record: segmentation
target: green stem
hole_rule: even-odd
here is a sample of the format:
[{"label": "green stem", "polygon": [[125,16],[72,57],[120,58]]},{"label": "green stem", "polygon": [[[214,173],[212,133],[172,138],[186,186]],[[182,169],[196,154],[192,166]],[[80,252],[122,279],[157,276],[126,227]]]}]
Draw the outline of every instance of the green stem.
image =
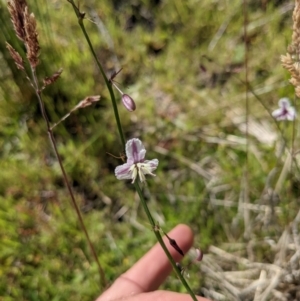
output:
[{"label": "green stem", "polygon": [[[125,148],[125,139],[122,128],[118,112],[117,104],[115,98],[113,91],[112,86],[105,73],[100,62],[99,61],[84,26],[83,21],[85,14],[80,12],[79,8],[75,4],[73,0],[67,0],[72,6],[77,16],[79,24],[86,39],[93,56],[100,71],[104,79],[110,94],[113,106],[115,116],[119,133],[122,143],[124,150]],[[182,283],[194,301],[198,301],[195,295],[179,270],[176,265],[176,263],[167,248],[165,244],[159,231],[154,231],[156,237],[158,241],[169,260],[175,272]],[[152,227],[155,229],[155,223],[144,198],[141,189],[137,181],[134,184],[134,185],[137,192],[141,201],[143,208]]]},{"label": "green stem", "polygon": [[109,91],[113,107],[115,117],[119,134],[123,148],[125,149],[125,137],[123,132],[119,115],[118,111],[117,104],[113,91],[112,86],[105,73],[98,59],[96,54],[89,37],[84,26],[83,21],[85,14],[80,12],[78,7],[75,4],[73,0],[67,0],[72,6],[77,16],[79,25],[80,26],[82,31],[89,46],[91,52],[102,75],[105,81],[107,87]]},{"label": "green stem", "polygon": [[[156,237],[158,241],[165,253],[173,268],[173,269],[180,280],[194,301],[198,301],[194,293],[188,284],[178,268],[175,261],[174,260],[167,248],[165,244],[159,231],[154,230],[154,232]],[[141,201],[143,208],[152,227],[154,229],[156,225],[147,205],[147,204],[144,198],[140,187],[136,180],[134,184],[134,185],[137,192]]]}]

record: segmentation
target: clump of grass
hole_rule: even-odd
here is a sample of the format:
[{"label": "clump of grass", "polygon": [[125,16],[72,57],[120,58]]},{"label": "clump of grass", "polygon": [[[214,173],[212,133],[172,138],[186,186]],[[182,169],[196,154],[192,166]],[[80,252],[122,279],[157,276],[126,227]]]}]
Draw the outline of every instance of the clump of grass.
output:
[{"label": "clump of grass", "polygon": [[[61,170],[64,181],[69,192],[71,201],[77,215],[79,223],[89,244],[92,254],[98,266],[102,287],[106,286],[105,274],[99,261],[92,243],[84,223],[80,209],[76,201],[59,152],[56,140],[53,133],[53,128],[50,123],[48,115],[45,108],[45,104],[42,95],[42,91],[47,86],[54,83],[58,79],[61,74],[61,70],[55,73],[50,77],[43,79],[44,86],[40,87],[36,71],[39,61],[38,57],[40,48],[38,40],[37,26],[35,17],[33,13],[30,13],[26,1],[21,1],[16,0],[8,2],[8,6],[15,32],[17,37],[23,42],[26,49],[26,55],[30,68],[30,75],[28,75],[24,67],[21,56],[11,45],[7,43],[7,47],[15,62],[18,69],[24,72],[36,94],[40,108],[41,114],[46,124],[48,135]],[[88,106],[93,102],[98,101],[101,97],[88,97],[80,103],[74,110]]]},{"label": "clump of grass", "polygon": [[[259,298],[271,289],[270,298],[290,298],[296,294],[291,287],[298,282],[294,272],[299,268],[289,259],[295,255],[297,231],[297,204],[299,177],[296,160],[292,168],[286,145],[291,145],[293,125],[280,123],[277,128],[270,116],[279,98],[293,95],[294,89],[284,79],[286,75],[278,63],[278,59],[290,37],[290,6],[285,3],[277,4],[264,2],[267,7],[252,2],[248,9],[249,81],[252,89],[249,93],[250,109],[248,139],[245,139],[244,106],[243,62],[244,50],[240,2],[234,0],[229,4],[202,0],[200,9],[191,2],[176,1],[152,7],[149,2],[138,5],[129,1],[120,8],[103,1],[100,17],[114,41],[114,54],[99,35],[93,23],[87,24],[98,57],[103,61],[106,75],[114,68],[112,56],[117,54],[124,69],[117,79],[124,84],[124,92],[132,96],[138,109],[129,116],[128,111],[120,110],[126,137],[147,137],[146,147],[158,145],[148,152],[150,158],[158,157],[161,167],[144,192],[149,206],[163,230],[183,221],[191,225],[197,235],[196,242],[205,248],[204,262],[200,269],[191,266],[189,281],[196,290],[217,300],[223,298],[233,300],[253,284],[248,296]],[[1,262],[5,263],[4,275],[11,275],[0,290],[6,295],[21,297],[25,287],[32,291],[39,290],[39,297],[44,300],[60,295],[62,299],[80,299],[86,291],[92,299],[99,291],[92,278],[97,278],[96,266],[88,260],[88,248],[81,235],[71,211],[66,204],[68,199],[55,160],[41,134],[45,130],[31,102],[22,101],[16,85],[7,73],[1,84],[8,92],[4,98],[10,100],[1,105],[1,135],[5,138],[1,144],[3,170],[1,188],[3,196],[1,220],[8,233],[1,231],[1,236],[9,240],[10,251],[1,253]],[[39,64],[46,63],[56,50],[60,55],[51,64],[63,65],[65,76],[43,91],[52,125],[78,104],[77,95],[87,95],[88,91],[101,91],[101,102],[95,104],[96,110],[74,111],[68,119],[55,128],[60,150],[72,181],[75,195],[84,214],[87,227],[95,244],[101,246],[100,261],[104,263],[107,278],[111,280],[131,265],[153,242],[151,227],[146,223],[133,189],[126,183],[116,182],[113,171],[119,161],[105,154],[109,152],[118,155],[122,151],[109,105],[109,94],[99,79],[100,73],[90,63],[91,58],[85,45],[69,36],[80,36],[71,17],[63,32],[56,29],[69,14],[69,7],[55,8],[49,4],[40,8],[44,17],[51,13],[53,36],[51,48],[41,39],[42,51]],[[249,144],[249,203],[243,203],[243,169],[245,162],[245,143]],[[249,241],[243,237],[244,229],[243,211],[245,207],[249,212]],[[170,278],[164,287],[182,290],[177,278]],[[51,271],[48,283],[43,282],[44,271]],[[272,273],[275,264],[280,267],[281,274]],[[23,57],[21,49],[12,42],[12,47]],[[54,240],[59,235],[75,239]],[[36,295],[27,293],[25,297],[33,301]],[[26,60],[15,59],[21,67]],[[30,211],[32,207],[40,208],[39,213]],[[50,219],[41,221],[45,212]],[[59,90],[53,99],[50,92]],[[14,290],[6,292],[13,282]],[[280,239],[284,232],[288,238]],[[36,231],[42,224],[44,229]]]}]

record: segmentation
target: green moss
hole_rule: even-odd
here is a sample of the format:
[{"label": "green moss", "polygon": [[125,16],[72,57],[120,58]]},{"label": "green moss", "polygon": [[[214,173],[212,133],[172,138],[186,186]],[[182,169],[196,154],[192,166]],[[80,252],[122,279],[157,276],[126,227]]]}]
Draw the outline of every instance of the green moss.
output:
[{"label": "green moss", "polygon": [[[279,7],[268,3],[266,8],[249,6],[248,15],[248,76],[253,93],[249,93],[249,116],[259,127],[247,137],[241,126],[245,121],[245,91],[243,17],[240,1],[162,1],[155,5],[150,1],[135,2],[103,1],[95,8],[93,1],[85,1],[86,25],[97,54],[108,75],[119,65],[124,69],[116,78],[124,92],[130,94],[136,102],[137,110],[129,114],[120,104],[119,110],[126,138],[139,137],[146,145],[148,158],[159,158],[160,164],[155,178],[150,178],[143,190],[149,206],[165,232],[180,222],[189,224],[195,233],[195,244],[205,249],[211,244],[217,245],[232,240],[243,242],[244,223],[241,218],[236,219],[238,226],[234,231],[232,221],[237,217],[239,197],[244,188],[247,169],[250,203],[261,204],[266,187],[275,189],[287,155],[277,156],[283,136],[290,148],[293,137],[293,124],[276,126],[270,115],[281,96],[293,97],[293,90],[286,82],[289,77],[280,65],[280,55],[285,53],[291,37],[291,13],[282,13]],[[22,53],[22,47],[14,35],[6,8],[1,3],[1,28],[0,51],[2,56],[0,72],[0,163],[1,169],[0,198],[0,297],[2,301],[18,300],[90,300],[100,294],[98,273],[82,231],[79,226],[48,138],[35,95],[23,74],[17,71],[5,48],[4,41],[7,40]],[[67,2],[28,1],[38,20],[39,40],[41,44],[40,65],[37,70],[40,80],[52,74],[62,67],[64,71],[58,81],[43,91],[46,108],[52,123],[57,121],[88,95],[101,94],[101,100],[97,104],[75,112],[54,130],[59,150],[88,230],[109,282],[128,268],[155,243],[153,232],[147,221],[131,184],[114,179],[114,168],[123,162],[106,153],[118,156],[123,152],[117,132],[108,92],[92,58],[71,7]],[[262,231],[259,226],[253,227],[253,236],[259,240],[267,236],[275,240],[297,214],[299,170],[295,167],[280,185],[280,213],[275,217],[276,225]],[[94,9],[107,29],[108,36],[103,36],[89,15],[90,6]],[[181,285],[174,276],[165,284],[164,288],[184,291]],[[263,246],[256,251],[257,260],[269,261],[268,248]],[[191,272],[191,281],[196,290],[200,290],[197,272]],[[270,173],[275,167],[279,170],[269,179]],[[265,130],[265,143],[259,130]],[[106,42],[110,39],[114,42],[114,48]],[[254,210],[250,215],[253,220],[257,214]],[[270,136],[276,137],[271,142],[267,141]],[[119,105],[121,96],[116,93]]]}]

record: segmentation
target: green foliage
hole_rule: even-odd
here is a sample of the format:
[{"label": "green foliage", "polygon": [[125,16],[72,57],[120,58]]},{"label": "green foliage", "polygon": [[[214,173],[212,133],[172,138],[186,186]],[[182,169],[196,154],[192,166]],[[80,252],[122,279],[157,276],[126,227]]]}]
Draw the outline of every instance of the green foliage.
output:
[{"label": "green foliage", "polygon": [[[287,75],[280,65],[280,55],[285,53],[291,34],[291,11],[283,12],[282,7],[270,4],[253,8],[251,3],[248,10],[249,82],[253,93],[249,93],[250,111],[247,116],[254,122],[247,138],[241,125],[245,120],[245,93],[243,17],[240,1],[175,1],[103,1],[95,6],[94,1],[85,1],[86,25],[97,54],[108,75],[119,65],[124,68],[116,79],[124,91],[134,97],[138,109],[130,114],[120,105],[119,110],[126,138],[138,137],[145,143],[148,158],[158,158],[160,162],[157,177],[149,179],[144,190],[149,206],[165,232],[178,223],[188,223],[195,232],[195,244],[205,249],[212,244],[221,244],[233,239],[243,241],[243,220],[238,221],[240,227],[234,228],[231,223],[236,216],[239,196],[244,187],[245,173],[247,168],[250,203],[261,204],[261,197],[271,170],[279,168],[268,184],[274,190],[285,160],[285,155],[278,156],[278,149],[283,145],[283,136],[291,146],[293,128],[292,124],[278,128],[270,115],[281,95],[292,97],[293,91],[286,83]],[[4,45],[6,39],[23,55],[24,50],[15,36],[4,3],[0,7],[1,36],[0,49],[3,58],[0,62],[0,163],[1,169],[0,198],[0,297],[2,301],[19,300],[91,300],[99,294],[99,276],[82,231],[79,227],[55,157],[51,148],[35,94],[21,71],[17,70]],[[154,235],[137,200],[132,184],[115,180],[114,168],[122,162],[106,153],[118,156],[122,152],[108,92],[93,60],[71,7],[66,1],[27,1],[37,18],[41,51],[37,74],[41,80],[57,71],[61,66],[64,70],[60,79],[43,91],[46,107],[52,123],[56,122],[86,96],[100,94],[102,98],[96,105],[75,112],[54,130],[65,167],[74,189],[76,198],[84,214],[84,219],[109,282],[128,268],[147,250],[154,244]],[[293,220],[297,211],[299,172],[296,168],[283,182],[280,188],[280,214],[276,218],[276,224],[263,231],[253,226],[253,237],[278,236],[281,230]],[[256,251],[258,260],[267,260],[268,247],[262,247]],[[108,32],[101,35],[99,22],[88,17],[96,12]],[[183,290],[176,278],[164,284],[168,288]],[[200,290],[197,271],[190,278],[196,290]],[[215,200],[232,202],[228,207]]]}]

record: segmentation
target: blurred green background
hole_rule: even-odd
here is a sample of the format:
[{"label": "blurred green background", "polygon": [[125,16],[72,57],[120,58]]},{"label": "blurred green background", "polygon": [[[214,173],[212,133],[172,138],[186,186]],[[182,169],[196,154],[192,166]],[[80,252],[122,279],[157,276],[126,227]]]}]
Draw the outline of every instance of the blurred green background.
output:
[{"label": "blurred green background", "polygon": [[[277,240],[285,228],[295,217],[299,203],[299,173],[297,168],[288,173],[278,182],[286,156],[285,147],[291,147],[296,127],[291,123],[276,123],[269,114],[276,108],[279,97],[294,97],[293,88],[288,83],[289,74],[281,67],[280,58],[291,41],[293,1],[247,1],[247,36],[245,40],[243,4],[238,0],[190,0],[98,1],[80,1],[80,8],[87,13],[85,24],[98,56],[108,75],[122,67],[122,71],[116,78],[121,89],[135,100],[137,107],[135,112],[129,114],[120,103],[119,110],[126,139],[137,137],[146,145],[148,159],[158,158],[160,162],[155,178],[149,178],[143,192],[155,219],[166,232],[179,223],[189,224],[195,234],[195,245],[207,252],[210,245],[227,246],[238,242],[246,246],[249,241],[258,241],[267,237]],[[25,49],[15,37],[5,1],[0,3],[0,65],[0,161],[1,167],[0,194],[0,300],[91,300],[100,294],[97,269],[71,204],[54,154],[51,148],[35,94],[23,73],[17,69],[5,47],[6,40],[23,54]],[[66,1],[44,1],[28,0],[30,10],[34,12],[38,23],[41,62],[37,69],[39,80],[63,67],[62,77],[42,93],[51,122],[55,123],[86,96],[99,94],[102,98],[96,105],[77,111],[55,129],[54,133],[85,222],[107,278],[110,282],[129,267],[156,242],[132,185],[127,181],[116,181],[114,169],[123,162],[106,154],[108,152],[117,156],[123,151],[118,134],[109,95],[79,27],[71,5]],[[254,205],[277,206],[268,221],[260,212],[250,210],[247,222],[238,207],[247,184],[249,188],[249,202]],[[201,294],[205,277],[196,266],[191,268],[189,281],[196,292]],[[272,254],[269,249],[258,244],[254,251],[255,261],[269,261]],[[249,112],[245,108],[245,43],[248,47]],[[179,280],[174,276],[169,278],[163,288],[185,292]],[[266,196],[276,192],[277,202],[269,202]],[[249,126],[247,136],[245,122],[247,117]]]}]

